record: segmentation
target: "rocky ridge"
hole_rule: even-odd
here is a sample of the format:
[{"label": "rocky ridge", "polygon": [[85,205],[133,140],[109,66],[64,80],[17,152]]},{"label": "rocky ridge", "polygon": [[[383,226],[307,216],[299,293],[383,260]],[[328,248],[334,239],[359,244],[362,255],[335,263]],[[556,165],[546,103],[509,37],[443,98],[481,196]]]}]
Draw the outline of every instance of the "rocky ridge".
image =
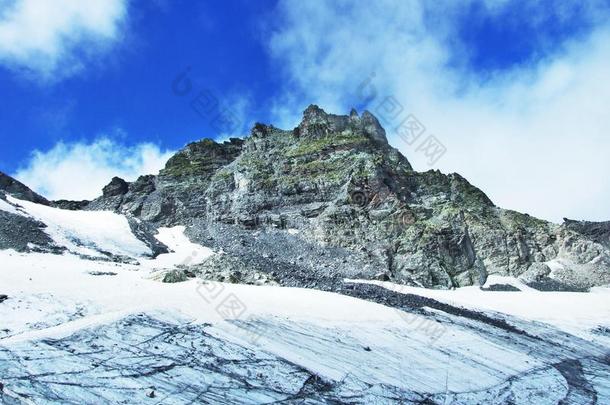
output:
[{"label": "rocky ridge", "polygon": [[207,139],[191,143],[172,157],[158,175],[143,176],[131,183],[115,177],[103,190],[102,196],[90,202],[49,202],[67,209],[110,210],[130,216],[152,226],[185,225],[191,239],[225,252],[224,259],[216,259],[212,267],[219,268],[218,260],[226,260],[232,269],[242,263],[242,270],[235,270],[245,279],[252,278],[243,272],[254,271],[279,284],[316,286],[316,275],[333,278],[373,278],[429,287],[449,288],[483,283],[489,274],[514,276],[541,287],[581,289],[610,283],[610,232],[607,223],[590,223],[567,220],[560,226],[527,215],[497,207],[484,193],[458,174],[444,174],[438,171],[417,172],[400,152],[388,144],[384,130],[372,114],[353,111],[348,115],[332,115],[313,105],[305,110],[301,124],[291,130],[282,130],[270,125],[256,124],[248,137],[220,143]]}]

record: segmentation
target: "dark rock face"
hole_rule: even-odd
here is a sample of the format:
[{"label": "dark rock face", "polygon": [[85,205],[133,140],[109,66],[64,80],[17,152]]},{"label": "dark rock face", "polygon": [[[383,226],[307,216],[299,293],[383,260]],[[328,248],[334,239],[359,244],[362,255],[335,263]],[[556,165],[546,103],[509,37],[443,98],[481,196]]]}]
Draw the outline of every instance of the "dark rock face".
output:
[{"label": "dark rock face", "polygon": [[108,196],[104,195],[90,203],[86,209],[107,209],[132,215],[147,221],[166,225],[184,223],[188,223],[189,219],[203,216],[206,203],[203,191],[208,188],[220,169],[232,162],[240,152],[243,141],[235,138],[221,145],[208,139],[189,144],[168,161],[165,168],[156,176],[142,176],[132,183],[128,183],[126,188],[122,186],[119,193],[115,192]]},{"label": "dark rock face", "polygon": [[152,258],[156,257],[160,254],[169,253],[169,248],[154,237],[155,231],[154,227],[147,223],[142,221],[135,218],[128,217],[128,223],[130,227],[132,233],[140,240],[146,244],[152,253]]},{"label": "dark rock face", "polygon": [[76,201],[68,200],[55,200],[50,203],[52,207],[68,210],[72,210],[74,211],[83,209],[91,202],[87,200]]},{"label": "dark rock face", "polygon": [[103,188],[103,197],[109,197],[118,196],[126,194],[128,190],[128,183],[124,180],[118,177],[113,177],[110,183]]},{"label": "dark rock face", "polygon": [[46,225],[31,218],[6,212],[0,210],[0,250],[11,249],[21,252],[40,251],[55,253],[61,253],[63,250],[57,247],[53,241],[44,231]]},{"label": "dark rock face", "polygon": [[[104,195],[88,204],[87,209],[109,209],[163,226],[182,225],[192,226],[191,235],[204,234],[196,230],[220,223],[252,233],[277,229],[287,234],[297,245],[306,240],[325,249],[338,248],[357,258],[360,268],[340,272],[373,279],[381,274],[393,281],[424,286],[445,288],[483,283],[489,274],[519,276],[528,282],[542,282],[551,275],[563,283],[581,288],[610,283],[610,261],[607,226],[598,225],[554,224],[495,206],[486,195],[458,174],[443,174],[438,171],[415,172],[405,157],[387,143],[385,132],[373,115],[365,111],[360,117],[355,111],[345,116],[328,114],[314,104],[305,110],[302,122],[292,130],[282,130],[269,125],[256,124],[247,138],[218,143],[207,139],[189,144],[169,160],[158,176],[143,176],[131,184],[115,179],[104,190]],[[287,261],[297,263],[300,256],[315,261],[313,254],[289,248],[292,255],[284,256]],[[258,254],[249,247],[231,247],[236,257]],[[215,235],[218,247],[229,249],[229,236]],[[274,238],[269,238],[273,249]]]},{"label": "dark rock face", "polygon": [[49,205],[49,201],[43,197],[34,192],[29,188],[20,182],[13,178],[0,171],[0,190],[10,194],[19,199],[25,200],[45,205]]}]

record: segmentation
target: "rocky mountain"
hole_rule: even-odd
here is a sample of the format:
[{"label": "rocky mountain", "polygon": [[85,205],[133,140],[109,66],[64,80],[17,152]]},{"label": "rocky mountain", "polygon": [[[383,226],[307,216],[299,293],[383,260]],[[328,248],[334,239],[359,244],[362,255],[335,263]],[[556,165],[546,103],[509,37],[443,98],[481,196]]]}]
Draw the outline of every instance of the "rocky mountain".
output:
[{"label": "rocky mountain", "polygon": [[[365,112],[360,116],[354,110],[348,115],[332,115],[313,105],[304,110],[302,122],[293,130],[282,130],[270,125],[256,124],[248,137],[220,143],[207,139],[189,144],[170,159],[158,175],[143,176],[130,183],[116,177],[104,188],[102,196],[90,202],[61,201],[48,204],[68,209],[111,210],[156,226],[187,225],[190,238],[226,251],[221,263],[209,263],[214,268],[253,268],[284,284],[310,286],[306,280],[330,276],[388,280],[411,285],[446,288],[482,284],[491,274],[518,277],[536,287],[556,289],[582,289],[610,283],[610,246],[608,225],[567,220],[559,225],[496,206],[484,193],[458,174],[444,174],[435,170],[420,172],[414,170],[406,157],[388,144],[384,130],[372,114]],[[9,190],[17,190],[43,203],[44,199],[26,190],[18,183],[11,183]],[[252,234],[259,235],[254,243],[241,243]]]},{"label": "rocky mountain", "polygon": [[[423,286],[448,288],[483,283],[489,274],[516,276],[533,283],[581,288],[610,283],[610,262],[607,226],[570,221],[557,225],[517,212],[496,207],[484,193],[458,174],[445,174],[432,170],[424,172],[415,171],[406,158],[388,144],[384,130],[372,114],[365,112],[360,116],[354,111],[346,116],[328,114],[313,104],[305,110],[301,124],[292,130],[282,130],[268,125],[256,124],[248,137],[220,143],[207,139],[189,144],[169,160],[158,176],[143,176],[131,184],[115,177],[104,189],[102,196],[85,206],[90,210],[108,209],[133,216],[157,225],[192,224],[191,236],[202,238],[217,235],[215,243],[239,256],[252,249],[242,245],[238,251],[223,240],[222,234],[276,230],[295,230],[281,239],[294,239],[297,247],[304,241],[338,251],[342,263],[333,267],[342,275],[382,279]],[[318,263],[320,251],[313,249],[287,249],[276,260],[280,264]],[[269,254],[273,253],[276,238],[270,238]],[[597,233],[589,229],[606,229],[605,238]]]},{"label": "rocky mountain", "polygon": [[257,123],[247,138],[218,143],[207,139],[190,144],[171,158],[158,176],[143,176],[131,183],[114,177],[94,201],[49,201],[10,177],[0,173],[0,404],[130,403],[443,404],[610,403],[610,288],[590,288],[609,284],[610,223],[565,220],[561,226],[497,207],[489,198],[459,175],[415,171],[406,158],[388,144],[384,130],[370,113],[336,116],[311,105],[297,128],[288,131]]}]

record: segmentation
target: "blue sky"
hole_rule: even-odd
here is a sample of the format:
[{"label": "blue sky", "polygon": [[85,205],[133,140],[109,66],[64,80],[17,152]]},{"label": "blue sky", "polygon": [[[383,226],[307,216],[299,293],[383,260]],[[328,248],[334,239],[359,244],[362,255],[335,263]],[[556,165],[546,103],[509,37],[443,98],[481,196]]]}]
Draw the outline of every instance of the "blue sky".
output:
[{"label": "blue sky", "polygon": [[[264,100],[271,97],[279,84],[275,82],[264,49],[264,44],[256,39],[260,36],[258,24],[274,3],[240,1],[216,2],[212,4],[185,1],[169,2],[164,7],[144,0],[130,3],[126,31],[113,49],[95,61],[82,72],[57,81],[27,80],[8,68],[0,69],[0,82],[9,107],[0,110],[0,130],[2,134],[2,170],[13,172],[26,161],[33,149],[51,149],[57,141],[90,140],[103,133],[118,137],[123,142],[130,144],[151,141],[165,148],[179,148],[189,141],[216,135],[208,122],[193,114],[185,100],[179,99],[170,91],[173,78],[188,66],[192,67],[194,87],[209,88],[217,95],[229,94],[228,103],[241,94]],[[265,114],[255,103],[249,112],[253,117]]]},{"label": "blue sky", "polygon": [[[224,139],[231,135],[244,136],[255,120],[286,127],[295,125],[305,105],[316,103],[331,112],[346,113],[352,105],[380,115],[380,102],[391,96],[406,113],[414,114],[448,151],[432,164],[392,130],[398,122],[385,120],[390,142],[407,156],[418,170],[437,169],[460,173],[487,192],[497,204],[557,221],[562,217],[610,219],[607,203],[610,186],[600,173],[608,170],[610,117],[606,113],[610,92],[607,80],[610,1],[538,1],[470,0],[442,4],[418,0],[366,2],[360,1],[196,1],[93,0],[84,6],[78,1],[0,0],[0,85],[5,101],[0,111],[0,170],[13,174],[52,198],[92,198],[114,173],[133,180],[137,175],[157,171],[171,153],[190,141],[206,137]],[[209,91],[236,120],[236,125],[220,126],[210,116],[200,117],[188,104],[199,91]],[[173,79],[188,68],[193,90],[184,97],[171,92]],[[358,90],[368,77],[377,97],[363,100]]]}]

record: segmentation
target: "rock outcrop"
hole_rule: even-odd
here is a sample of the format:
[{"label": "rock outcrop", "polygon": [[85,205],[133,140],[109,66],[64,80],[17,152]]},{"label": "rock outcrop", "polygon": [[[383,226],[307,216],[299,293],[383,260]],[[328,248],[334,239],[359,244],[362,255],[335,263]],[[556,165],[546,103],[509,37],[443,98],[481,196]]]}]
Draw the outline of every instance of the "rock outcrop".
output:
[{"label": "rock outcrop", "polygon": [[26,217],[18,214],[11,204],[8,203],[6,199],[7,194],[11,195],[19,199],[46,205],[51,204],[48,200],[33,191],[22,183],[0,171],[0,202],[6,207],[10,207],[9,211],[5,209],[0,209],[0,250],[5,249],[11,249],[21,252],[35,251],[40,250],[60,253],[62,249],[59,249],[54,245],[52,240],[44,230],[46,225],[32,218]]},{"label": "rock outcrop", "polygon": [[[113,210],[159,226],[187,225],[190,236],[224,251],[238,259],[260,257],[261,268],[290,268],[293,274],[313,274],[326,267],[335,276],[374,278],[429,287],[449,288],[484,283],[489,274],[514,276],[543,287],[547,285],[578,289],[610,283],[610,241],[608,225],[568,221],[562,225],[546,222],[527,215],[497,207],[484,193],[458,174],[444,174],[438,171],[417,172],[403,155],[388,144],[384,130],[374,116],[368,112],[358,115],[354,110],[348,115],[332,115],[313,105],[305,109],[302,122],[293,130],[282,130],[270,125],[256,124],[248,137],[219,143],[206,139],[188,145],[171,158],[157,176],[143,176],[130,183],[114,177],[101,196],[83,207],[90,210]],[[281,244],[284,250],[272,258],[260,256],[278,249]],[[267,244],[248,242],[255,239]]]},{"label": "rock outcrop", "polygon": [[19,199],[25,200],[45,205],[49,205],[49,201],[45,198],[34,192],[29,188],[25,185],[17,180],[0,171],[0,193],[8,193]]}]

